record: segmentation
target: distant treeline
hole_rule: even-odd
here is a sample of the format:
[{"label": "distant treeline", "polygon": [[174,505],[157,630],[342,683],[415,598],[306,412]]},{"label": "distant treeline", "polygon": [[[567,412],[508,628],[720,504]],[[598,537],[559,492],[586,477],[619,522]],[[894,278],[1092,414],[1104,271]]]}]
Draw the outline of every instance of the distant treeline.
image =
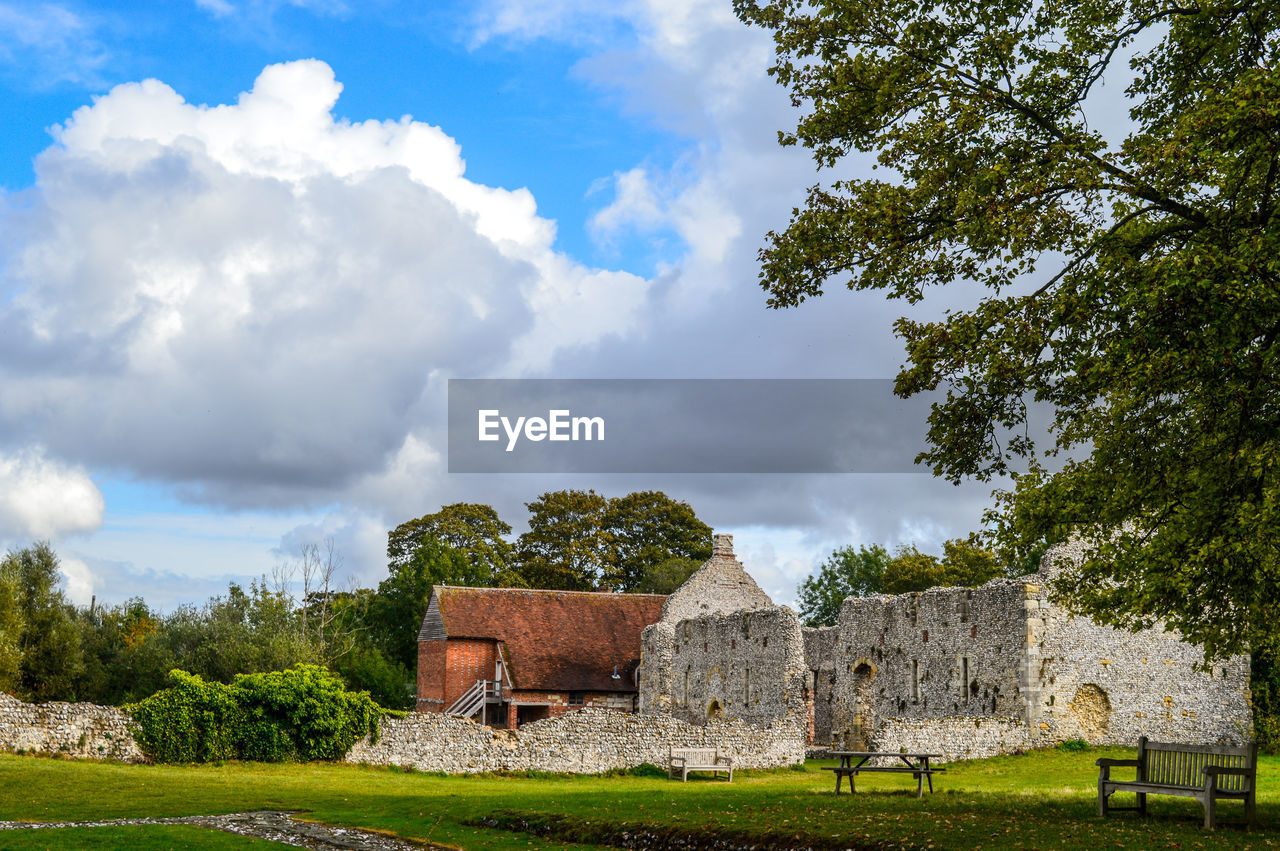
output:
[{"label": "distant treeline", "polygon": [[136,702],[167,686],[168,671],[178,668],[212,681],[230,683],[236,674],[280,671],[300,663],[320,664],[339,675],[350,689],[367,691],[384,708],[408,708],[414,705],[417,631],[433,584],[585,589],[607,585],[618,591],[670,592],[711,554],[711,531],[687,505],[653,490],[610,499],[590,491],[547,492],[529,504],[529,531],[510,542],[511,529],[489,505],[459,503],[399,525],[388,536],[388,576],[374,589],[336,587],[341,558],[331,541],[303,548],[298,559],[247,585],[231,582],[225,594],[163,614],[139,597],[120,604],[83,607],[71,604],[59,587],[58,556],[46,542],[8,553],[0,562],[0,690],[29,701],[76,700],[112,705]]}]

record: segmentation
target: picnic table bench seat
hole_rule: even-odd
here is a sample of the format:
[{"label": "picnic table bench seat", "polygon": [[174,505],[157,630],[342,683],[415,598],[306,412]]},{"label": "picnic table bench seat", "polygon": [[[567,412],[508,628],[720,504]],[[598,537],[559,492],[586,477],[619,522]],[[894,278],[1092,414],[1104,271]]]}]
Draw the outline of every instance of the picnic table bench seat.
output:
[{"label": "picnic table bench seat", "polygon": [[[1139,743],[1137,759],[1099,759],[1095,762],[1099,769],[1098,788],[1099,816],[1106,817],[1113,811],[1136,811],[1142,816],[1146,816],[1146,796],[1151,793],[1195,798],[1205,810],[1204,827],[1214,829],[1216,822],[1216,803],[1218,799],[1243,800],[1247,823],[1251,827],[1256,825],[1256,802],[1255,797],[1257,754],[1257,744],[1242,746],[1194,745],[1153,742],[1142,736]],[[1110,796],[1119,791],[1136,793],[1136,807],[1116,807],[1110,804]],[[1113,780],[1110,775],[1112,768],[1135,768],[1135,780]]]},{"label": "picnic table bench seat", "polygon": [[728,782],[732,782],[733,764],[732,757],[721,754],[718,748],[681,748],[671,747],[669,754],[669,778],[673,778],[677,771],[682,773],[682,781],[686,782],[690,771],[708,771],[713,773],[713,777],[718,777],[721,772],[725,774]]}]

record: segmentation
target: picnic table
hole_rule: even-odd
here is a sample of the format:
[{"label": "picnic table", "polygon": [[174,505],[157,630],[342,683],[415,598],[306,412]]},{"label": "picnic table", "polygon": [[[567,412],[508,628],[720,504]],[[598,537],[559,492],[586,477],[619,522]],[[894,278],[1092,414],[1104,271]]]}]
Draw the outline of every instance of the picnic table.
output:
[{"label": "picnic table", "polygon": [[[929,791],[933,793],[932,774],[946,770],[930,766],[930,759],[940,757],[941,754],[893,752],[845,751],[831,751],[832,756],[839,757],[840,766],[828,766],[823,769],[835,772],[836,778],[835,794],[840,794],[841,778],[848,777],[851,794],[855,791],[854,777],[861,772],[910,773],[917,781],[917,798],[922,797],[924,782],[928,783]],[[870,761],[879,758],[899,761],[888,765],[867,765]]]}]

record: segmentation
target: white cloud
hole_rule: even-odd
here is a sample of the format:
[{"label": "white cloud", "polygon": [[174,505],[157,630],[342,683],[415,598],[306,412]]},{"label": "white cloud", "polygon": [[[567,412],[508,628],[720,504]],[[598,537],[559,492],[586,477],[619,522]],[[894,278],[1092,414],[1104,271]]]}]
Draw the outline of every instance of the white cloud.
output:
[{"label": "white cloud", "polygon": [[38,187],[9,211],[25,240],[10,242],[5,260],[11,303],[0,310],[1,435],[21,440],[38,433],[51,452],[181,485],[184,496],[235,505],[323,503],[355,481],[384,472],[416,428],[441,417],[444,383],[430,377],[520,373],[550,361],[560,348],[586,345],[634,326],[648,284],[633,275],[587,269],[553,250],[554,223],[539,217],[530,192],[489,187],[466,180],[458,144],[438,128],[408,119],[350,124],[330,113],[342,89],[326,64],[312,60],[269,66],[235,105],[193,106],[156,79],[121,86],[75,113],[37,161]]},{"label": "white cloud", "polygon": [[104,509],[103,497],[84,469],[49,459],[41,449],[28,449],[11,455],[0,454],[0,541],[8,541],[20,546],[37,539],[53,539],[66,535],[90,532],[101,526]]},{"label": "white cloud", "polygon": [[86,606],[94,599],[95,578],[87,563],[77,558],[64,556],[59,558],[59,569],[63,576],[66,584],[66,593],[71,602],[77,605]]}]

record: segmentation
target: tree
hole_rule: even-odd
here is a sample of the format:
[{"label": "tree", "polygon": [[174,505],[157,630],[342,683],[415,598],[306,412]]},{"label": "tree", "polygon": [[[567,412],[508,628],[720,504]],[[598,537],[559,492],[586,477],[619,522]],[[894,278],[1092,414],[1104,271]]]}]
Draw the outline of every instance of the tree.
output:
[{"label": "tree", "polygon": [[886,567],[883,582],[883,592],[890,594],[900,594],[921,591],[950,584],[946,580],[943,566],[937,557],[923,553],[913,546],[899,548]]},{"label": "tree", "polygon": [[808,626],[828,626],[836,624],[844,599],[849,596],[865,597],[877,594],[899,594],[926,590],[930,588],[957,586],[976,587],[1007,573],[1018,572],[1004,570],[993,554],[981,548],[972,534],[967,540],[955,539],[944,542],[942,558],[920,552],[916,547],[900,547],[891,558],[885,547],[877,545],[855,549],[850,545],[833,551],[817,572],[804,580],[799,587],[800,613]]},{"label": "tree", "polygon": [[856,548],[849,546],[837,549],[821,564],[817,573],[806,578],[799,587],[799,600],[800,614],[808,626],[830,626],[836,624],[844,599],[849,596],[863,597],[883,592],[883,579],[890,557],[884,547],[873,545]]},{"label": "tree", "polygon": [[661,491],[644,491],[609,500],[601,519],[602,532],[606,537],[605,580],[615,584],[617,590],[631,591],[654,586],[654,581],[645,579],[659,565],[674,559],[688,560],[700,564],[710,558],[712,549],[712,529],[698,519],[692,508],[685,502],[674,500]]},{"label": "tree", "polygon": [[486,577],[475,581],[478,586],[509,585],[518,582],[512,570],[512,545],[504,538],[512,533],[511,526],[501,520],[491,506],[480,504],[456,503],[443,507],[437,512],[400,524],[388,534],[387,556],[392,571],[408,563],[426,539],[432,539],[463,553],[474,568],[473,574]]},{"label": "tree", "polygon": [[[1163,620],[1215,657],[1272,640],[1271,613],[1280,598],[1280,478],[1275,475],[1280,444],[1280,224],[1276,194],[1280,167],[1280,64],[1275,62],[1280,8],[1265,3],[1179,4],[1147,0],[1053,3],[974,0],[942,6],[899,0],[830,4],[736,0],[737,15],[773,32],[778,59],[771,71],[806,111],[782,144],[805,145],[821,167],[846,167],[859,152],[874,154],[880,177],[843,177],[813,187],[785,230],[767,235],[760,276],[772,307],[796,306],[834,281],[915,303],[932,287],[967,281],[980,299],[935,321],[898,320],[909,358],[895,385],[900,396],[945,388],[930,417],[928,450],[920,456],[940,477],[988,479],[1011,472],[1010,460],[1025,456],[1031,469],[999,493],[992,520],[996,543],[1016,562],[1036,547],[1077,533],[1085,545],[1084,557],[1056,586],[1073,610],[1129,629]],[[1045,469],[1024,429],[1028,399],[1050,408],[1061,470]],[[1129,121],[1119,128],[1099,100],[1104,88],[1129,97]]]},{"label": "tree", "polygon": [[649,568],[639,577],[634,586],[625,590],[634,593],[672,594],[705,562],[694,559],[675,557],[664,560]]},{"label": "tree", "polygon": [[438,584],[477,585],[478,579],[488,575],[487,567],[474,565],[464,553],[434,539],[429,538],[424,540],[407,563],[395,569],[380,584],[370,604],[371,644],[381,650],[385,658],[402,665],[408,670],[415,670],[417,659],[417,633],[428,604],[433,586]]},{"label": "tree", "polygon": [[516,545],[521,576],[530,587],[569,590],[592,590],[606,573],[609,563],[609,537],[602,524],[608,501],[593,490],[566,490],[545,493],[525,506],[530,511],[529,530],[520,536]]},{"label": "tree", "polygon": [[40,702],[52,700],[75,700],[76,683],[83,667],[83,654],[73,609],[59,588],[58,557],[46,541],[32,546],[6,555],[0,574],[16,577],[22,633],[19,642],[19,683],[22,696]]},{"label": "tree", "polygon": [[15,693],[20,689],[21,642],[25,624],[23,620],[20,579],[15,561],[7,558],[0,561],[0,692]]}]

